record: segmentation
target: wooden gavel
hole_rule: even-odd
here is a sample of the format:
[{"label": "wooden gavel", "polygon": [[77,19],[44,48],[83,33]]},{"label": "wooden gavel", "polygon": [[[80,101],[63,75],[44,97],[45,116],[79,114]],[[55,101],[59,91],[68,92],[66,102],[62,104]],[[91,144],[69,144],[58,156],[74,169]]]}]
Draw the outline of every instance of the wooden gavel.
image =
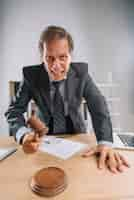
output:
[{"label": "wooden gavel", "polygon": [[30,127],[31,128],[34,130],[35,134],[38,134],[39,137],[41,137],[46,134],[47,134],[49,129],[48,128],[45,124],[45,123],[42,122],[35,114],[36,113],[32,113],[31,117],[28,119],[27,123]]}]

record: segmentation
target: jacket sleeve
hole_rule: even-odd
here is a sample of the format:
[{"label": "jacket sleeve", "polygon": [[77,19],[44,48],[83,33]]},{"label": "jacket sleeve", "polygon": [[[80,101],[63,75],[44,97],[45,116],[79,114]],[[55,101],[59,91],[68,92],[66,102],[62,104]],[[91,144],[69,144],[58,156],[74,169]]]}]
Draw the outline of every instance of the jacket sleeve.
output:
[{"label": "jacket sleeve", "polygon": [[104,141],[113,142],[112,129],[112,125],[109,112],[108,109],[105,99],[100,92],[89,75],[90,74],[87,74],[84,88],[84,95],[83,95],[87,103],[88,108],[91,115],[92,122],[93,126],[96,136],[98,142],[100,141]]},{"label": "jacket sleeve", "polygon": [[26,127],[25,118],[24,119],[24,114],[27,110],[27,108],[28,104],[32,97],[30,87],[28,81],[24,75],[24,69],[23,71],[23,81],[21,83],[16,95],[15,101],[11,102],[8,108],[8,109],[5,114],[7,121],[9,125],[9,130],[12,135],[14,135],[14,136],[16,140],[16,132],[22,127]]}]

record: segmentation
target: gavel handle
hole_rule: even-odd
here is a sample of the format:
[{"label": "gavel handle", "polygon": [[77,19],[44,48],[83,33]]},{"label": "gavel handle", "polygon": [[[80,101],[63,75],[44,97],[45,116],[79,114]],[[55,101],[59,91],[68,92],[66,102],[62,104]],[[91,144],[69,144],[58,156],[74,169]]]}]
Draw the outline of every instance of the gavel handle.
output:
[{"label": "gavel handle", "polygon": [[37,135],[39,138],[39,134],[36,130],[34,133],[34,139],[36,142]]}]

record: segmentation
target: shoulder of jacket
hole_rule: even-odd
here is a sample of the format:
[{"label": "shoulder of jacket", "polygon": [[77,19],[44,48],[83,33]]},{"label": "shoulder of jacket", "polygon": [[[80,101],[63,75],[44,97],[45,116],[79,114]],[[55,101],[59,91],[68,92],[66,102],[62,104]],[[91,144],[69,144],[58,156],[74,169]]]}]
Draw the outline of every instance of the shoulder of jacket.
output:
[{"label": "shoulder of jacket", "polygon": [[74,70],[77,74],[78,76],[82,76],[88,73],[88,63],[84,62],[72,62],[71,65],[72,70]]},{"label": "shoulder of jacket", "polygon": [[23,71],[24,73],[28,73],[33,72],[33,73],[41,70],[42,66],[43,68],[42,64],[37,64],[39,65],[33,65],[25,66],[23,67]]}]

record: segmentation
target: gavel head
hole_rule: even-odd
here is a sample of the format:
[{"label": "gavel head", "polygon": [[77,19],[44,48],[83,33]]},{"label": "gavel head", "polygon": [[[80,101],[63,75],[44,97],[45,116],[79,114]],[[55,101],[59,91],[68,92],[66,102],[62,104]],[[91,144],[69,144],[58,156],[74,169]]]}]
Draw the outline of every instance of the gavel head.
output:
[{"label": "gavel head", "polygon": [[28,119],[27,123],[35,132],[39,134],[40,137],[48,133],[48,128],[45,124],[45,123],[42,122],[37,116],[33,115]]}]

